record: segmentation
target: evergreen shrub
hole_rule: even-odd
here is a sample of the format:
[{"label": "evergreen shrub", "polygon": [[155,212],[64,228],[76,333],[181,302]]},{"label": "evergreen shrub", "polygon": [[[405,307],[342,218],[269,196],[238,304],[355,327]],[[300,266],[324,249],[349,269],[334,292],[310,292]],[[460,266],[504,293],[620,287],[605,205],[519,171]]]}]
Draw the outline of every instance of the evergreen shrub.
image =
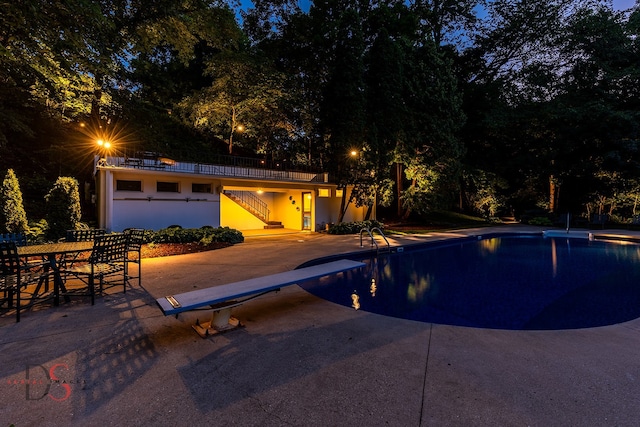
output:
[{"label": "evergreen shrub", "polygon": [[376,220],[365,220],[367,221],[346,222],[335,224],[329,227],[328,233],[337,235],[354,234],[358,234],[363,228],[367,228],[371,229],[377,227],[381,229],[384,227],[382,223]]},{"label": "evergreen shrub", "polygon": [[70,177],[59,177],[50,191],[45,197],[46,203],[46,220],[48,224],[48,239],[56,240],[65,236],[67,230],[79,228],[80,224],[81,214],[80,199],[77,180]]},{"label": "evergreen shrub", "polygon": [[5,233],[27,233],[29,228],[26,213],[23,204],[23,199],[18,180],[13,169],[9,169],[6,174],[0,189],[0,232]]}]

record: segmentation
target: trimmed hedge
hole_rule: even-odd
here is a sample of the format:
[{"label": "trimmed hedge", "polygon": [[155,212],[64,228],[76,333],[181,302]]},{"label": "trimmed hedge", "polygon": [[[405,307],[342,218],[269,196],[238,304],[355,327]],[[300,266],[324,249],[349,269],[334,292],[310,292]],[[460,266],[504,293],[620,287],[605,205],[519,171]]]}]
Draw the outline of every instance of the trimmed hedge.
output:
[{"label": "trimmed hedge", "polygon": [[224,242],[234,244],[244,242],[244,237],[240,231],[226,227],[220,227],[216,228],[211,226],[204,226],[200,228],[190,228],[186,229],[179,226],[173,226],[156,231],[148,230],[145,231],[145,243],[185,243],[198,242],[205,245],[215,242]]},{"label": "trimmed hedge", "polygon": [[341,235],[350,234],[358,234],[364,228],[369,228],[369,229],[377,227],[381,229],[384,227],[382,223],[378,221],[374,220],[366,220],[368,221],[345,222],[333,225],[329,227],[328,233],[331,234]]}]

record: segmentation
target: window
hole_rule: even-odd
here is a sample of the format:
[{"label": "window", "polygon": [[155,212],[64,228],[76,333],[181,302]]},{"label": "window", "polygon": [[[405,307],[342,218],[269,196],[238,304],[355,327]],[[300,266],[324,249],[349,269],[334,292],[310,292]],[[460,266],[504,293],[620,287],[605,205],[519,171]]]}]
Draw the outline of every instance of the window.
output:
[{"label": "window", "polygon": [[326,188],[322,188],[318,189],[318,197],[330,197],[330,189]]},{"label": "window", "polygon": [[211,193],[211,184],[197,183],[192,183],[192,192],[195,193]]},{"label": "window", "polygon": [[142,182],[140,181],[128,180],[117,180],[116,183],[116,190],[119,191],[134,191],[141,192],[142,190]]},{"label": "window", "polygon": [[158,181],[157,184],[157,192],[175,192],[175,193],[179,192],[179,183],[177,182],[164,182]]},{"label": "window", "polygon": [[343,194],[343,190],[341,189],[336,189],[336,196],[337,198],[341,198]]}]

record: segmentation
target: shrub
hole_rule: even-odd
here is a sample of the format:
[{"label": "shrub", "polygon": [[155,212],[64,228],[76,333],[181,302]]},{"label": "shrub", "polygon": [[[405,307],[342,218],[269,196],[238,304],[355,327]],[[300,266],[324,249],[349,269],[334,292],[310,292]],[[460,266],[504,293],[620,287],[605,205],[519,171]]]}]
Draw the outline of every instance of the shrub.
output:
[{"label": "shrub", "polygon": [[80,198],[78,188],[78,181],[70,177],[59,177],[53,187],[45,197],[46,203],[46,219],[49,226],[48,231],[48,237],[54,241],[65,236],[66,230],[79,228],[81,216]]},{"label": "shrub", "polygon": [[179,226],[172,226],[167,228],[159,230],[155,232],[149,230],[145,232],[145,240],[154,243],[185,243],[198,242],[202,244],[209,244],[213,242],[225,242],[234,244],[244,242],[243,234],[237,230],[226,227],[215,228],[210,226],[206,226],[199,228],[191,228],[185,229]]},{"label": "shrub", "polygon": [[197,229],[184,229],[178,226],[173,226],[166,228],[162,229],[155,232],[151,240],[156,243],[182,243],[195,242],[200,240],[201,236],[198,235]]},{"label": "shrub", "polygon": [[[217,228],[213,228],[211,231],[212,233],[210,236],[213,240],[210,241],[231,243],[232,244],[241,243],[244,241],[244,237],[240,231],[226,227],[221,227]],[[209,236],[205,236],[204,240],[205,239],[209,239]]]},{"label": "shrub", "polygon": [[26,213],[23,204],[23,199],[18,180],[13,170],[9,169],[3,181],[0,191],[0,232],[19,233],[26,233],[28,230],[28,223]]},{"label": "shrub", "polygon": [[543,226],[551,226],[552,222],[549,218],[545,217],[533,217],[535,218],[531,218],[528,222],[528,224],[532,225]]},{"label": "shrub", "polygon": [[383,224],[381,222],[374,220],[367,220],[365,221],[347,222],[331,225],[327,233],[332,234],[340,235],[349,234],[358,234],[364,228],[369,228],[369,229],[377,227],[381,229],[383,228]]},{"label": "shrub", "polygon": [[29,243],[45,243],[48,230],[48,225],[46,219],[42,219],[38,221],[33,221],[29,222],[28,230],[26,233]]}]

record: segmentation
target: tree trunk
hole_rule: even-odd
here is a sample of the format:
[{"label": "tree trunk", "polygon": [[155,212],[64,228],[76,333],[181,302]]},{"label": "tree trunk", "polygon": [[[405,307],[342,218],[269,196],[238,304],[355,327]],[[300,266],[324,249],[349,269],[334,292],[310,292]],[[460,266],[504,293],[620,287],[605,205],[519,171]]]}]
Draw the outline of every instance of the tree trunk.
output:
[{"label": "tree trunk", "polygon": [[346,201],[347,193],[347,189],[345,186],[343,189],[341,201],[340,210],[338,219],[337,223],[342,223],[344,219],[348,205],[348,202]]},{"label": "tree trunk", "polygon": [[[409,208],[405,210],[404,213],[401,218],[403,219],[401,220],[408,220],[409,217],[411,213],[411,209]],[[417,180],[413,179],[411,185],[411,187],[415,187],[416,185],[416,181]]]},{"label": "tree trunk", "polygon": [[365,221],[370,219],[373,208],[373,205],[369,205],[366,212],[364,219]]},{"label": "tree trunk", "polygon": [[231,129],[229,139],[229,154],[232,154],[233,139],[233,135],[236,129],[236,111],[234,107],[232,107],[231,112]]},{"label": "tree trunk", "polygon": [[400,219],[403,215],[403,210],[402,206],[401,197],[403,189],[402,168],[402,163],[396,163],[396,170],[397,200],[397,215]]}]

